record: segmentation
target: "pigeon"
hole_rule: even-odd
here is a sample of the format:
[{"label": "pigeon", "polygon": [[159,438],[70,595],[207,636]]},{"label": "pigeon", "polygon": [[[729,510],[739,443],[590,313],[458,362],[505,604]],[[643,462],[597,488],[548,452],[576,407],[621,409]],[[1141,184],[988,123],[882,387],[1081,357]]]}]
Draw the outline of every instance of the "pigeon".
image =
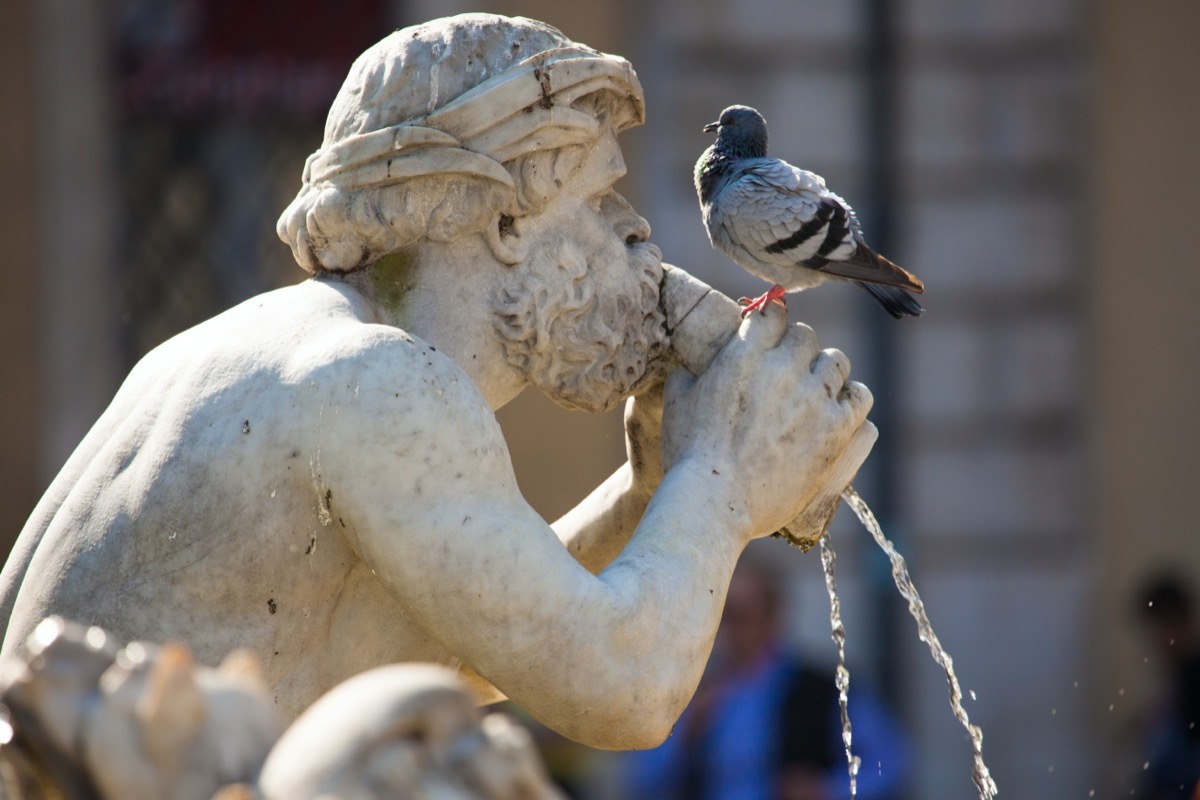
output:
[{"label": "pigeon", "polygon": [[828,280],[849,280],[863,287],[892,317],[919,316],[924,310],[909,292],[924,293],[924,285],[919,278],[868,248],[853,210],[841,197],[827,189],[822,177],[767,155],[767,127],[764,117],[753,108],[736,104],[725,109],[718,120],[703,127],[704,132],[717,132],[716,142],[702,154],[695,167],[694,180],[710,243],[747,271],[775,285],[757,300],[742,299],[744,316],[773,302],[783,303],[783,294],[809,288]]}]

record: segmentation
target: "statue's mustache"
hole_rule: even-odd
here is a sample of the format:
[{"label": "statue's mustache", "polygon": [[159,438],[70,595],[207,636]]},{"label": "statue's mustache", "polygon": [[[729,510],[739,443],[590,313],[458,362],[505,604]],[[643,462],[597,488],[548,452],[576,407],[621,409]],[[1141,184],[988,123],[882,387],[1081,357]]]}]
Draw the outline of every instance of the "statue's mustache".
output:
[{"label": "statue's mustache", "polygon": [[658,246],[650,242],[639,242],[628,246],[632,257],[640,259],[652,260],[658,263],[662,262],[662,251]]}]

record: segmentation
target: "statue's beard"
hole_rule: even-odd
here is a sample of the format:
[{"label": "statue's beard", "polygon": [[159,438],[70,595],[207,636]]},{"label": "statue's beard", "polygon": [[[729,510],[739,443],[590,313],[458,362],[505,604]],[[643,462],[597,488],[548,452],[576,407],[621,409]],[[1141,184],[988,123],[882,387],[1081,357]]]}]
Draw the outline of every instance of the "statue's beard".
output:
[{"label": "statue's beard", "polygon": [[[511,276],[495,297],[496,327],[509,362],[524,372],[530,382],[563,407],[592,411],[606,411],[637,391],[642,383],[651,379],[666,343],[665,320],[659,304],[662,271],[660,250],[650,243],[623,247],[620,253],[595,253],[585,256],[573,242],[565,242],[534,249],[526,261],[512,268]],[[605,285],[598,276],[613,275],[613,270],[595,266],[603,258],[619,258],[624,266],[620,285]]]}]

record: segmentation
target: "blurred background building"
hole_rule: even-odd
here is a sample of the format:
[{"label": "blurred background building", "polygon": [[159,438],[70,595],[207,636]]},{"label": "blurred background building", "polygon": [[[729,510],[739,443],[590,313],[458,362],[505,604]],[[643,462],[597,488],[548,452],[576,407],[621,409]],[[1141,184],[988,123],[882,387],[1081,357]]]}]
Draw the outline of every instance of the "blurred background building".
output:
[{"label": "blurred background building", "polygon": [[[42,492],[137,358],[170,335],[258,292],[303,278],[272,228],[297,188],[303,159],[320,143],[324,114],[354,55],[395,27],[467,9],[523,14],[548,21],[576,39],[631,58],[647,91],[648,121],[623,139],[631,169],[622,189],[652,224],[667,257],[730,294],[758,294],[764,288],[707,245],[691,183],[691,165],[710,140],[699,128],[735,101],[758,107],[771,123],[772,153],[818,172],[859,210],[873,245],[925,279],[925,318],[893,322],[859,291],[830,286],[791,300],[791,315],[815,326],[824,344],[844,349],[875,394],[880,441],[858,485],[908,558],[940,636],[953,655],[1003,797],[1127,797],[1144,768],[1137,731],[1163,683],[1159,653],[1140,637],[1132,600],[1144,575],[1167,563],[1192,582],[1200,579],[1193,492],[1200,449],[1200,336],[1194,328],[1200,265],[1188,233],[1200,209],[1200,57],[1194,49],[1200,6],[1189,0],[1011,0],[639,0],[570,4],[541,0],[348,0],[342,3],[211,0],[6,0],[0,7],[0,210],[3,391],[0,395],[0,550],[12,542]],[[927,656],[868,536],[843,514],[835,528],[852,669],[880,687],[905,720],[912,740],[912,798],[969,798],[969,747],[947,708],[945,679]],[[619,415],[570,415],[528,392],[501,413],[526,497],[551,520],[585,494],[624,457]],[[788,568],[789,637],[809,650],[832,653],[819,562],[778,545]]]}]

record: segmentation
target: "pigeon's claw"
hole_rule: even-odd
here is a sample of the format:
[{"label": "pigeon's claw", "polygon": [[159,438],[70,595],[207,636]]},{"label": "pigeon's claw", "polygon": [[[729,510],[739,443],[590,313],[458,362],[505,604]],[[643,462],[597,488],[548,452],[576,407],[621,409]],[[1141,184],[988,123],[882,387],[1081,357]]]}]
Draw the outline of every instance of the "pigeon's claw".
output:
[{"label": "pigeon's claw", "polygon": [[775,302],[786,310],[785,290],[782,286],[776,285],[757,298],[752,299],[743,297],[737,301],[742,307],[742,317],[744,318],[755,311],[765,314],[765,308],[768,303]]}]

